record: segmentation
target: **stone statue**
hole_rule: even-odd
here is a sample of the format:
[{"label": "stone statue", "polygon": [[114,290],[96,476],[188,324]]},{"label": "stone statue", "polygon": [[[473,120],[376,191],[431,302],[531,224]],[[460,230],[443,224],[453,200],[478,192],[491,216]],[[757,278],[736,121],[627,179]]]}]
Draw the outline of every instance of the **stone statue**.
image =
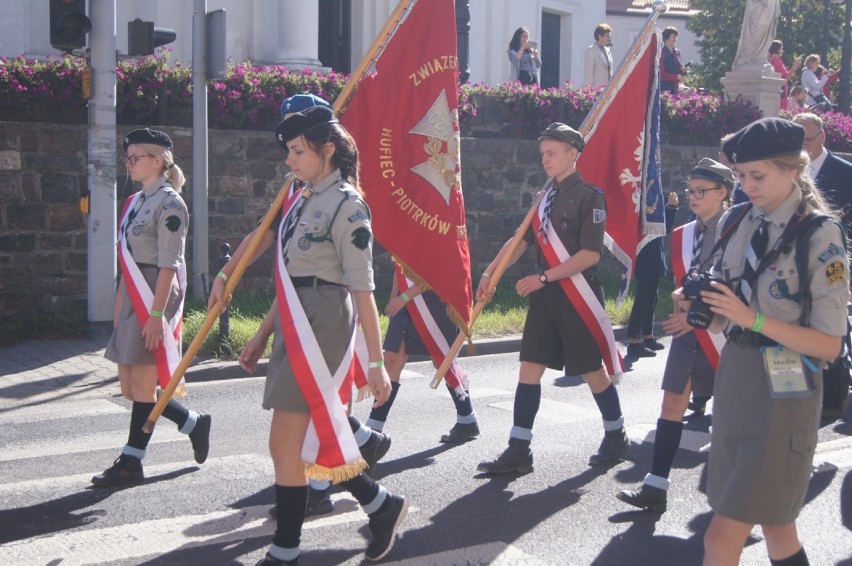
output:
[{"label": "stone statue", "polygon": [[768,52],[770,44],[775,38],[777,21],[780,14],[780,0],[747,0],[739,44],[733,64],[733,69],[748,65],[761,67],[767,63]]}]

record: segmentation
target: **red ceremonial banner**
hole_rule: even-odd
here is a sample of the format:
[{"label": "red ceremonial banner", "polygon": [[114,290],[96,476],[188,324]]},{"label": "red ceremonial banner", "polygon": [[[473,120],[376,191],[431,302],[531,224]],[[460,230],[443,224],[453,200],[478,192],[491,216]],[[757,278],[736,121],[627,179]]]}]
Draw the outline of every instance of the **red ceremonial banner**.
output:
[{"label": "red ceremonial banner", "polygon": [[659,175],[659,92],[658,69],[658,35],[652,32],[634,59],[624,61],[611,87],[617,92],[604,110],[590,126],[586,135],[586,145],[578,161],[577,168],[585,180],[603,191],[607,203],[606,245],[626,268],[622,296],[626,291],[637,253],[651,239],[665,234],[663,195]]},{"label": "red ceremonial banner", "polygon": [[342,114],[341,122],[354,136],[360,153],[361,169],[360,182],[373,216],[373,229],[377,241],[403,265],[410,278],[434,291],[448,307],[451,318],[467,331],[472,299],[469,244],[467,238],[460,169],[460,139],[458,115],[458,65],[454,0],[420,0],[414,2],[381,52],[373,72],[363,78]]}]

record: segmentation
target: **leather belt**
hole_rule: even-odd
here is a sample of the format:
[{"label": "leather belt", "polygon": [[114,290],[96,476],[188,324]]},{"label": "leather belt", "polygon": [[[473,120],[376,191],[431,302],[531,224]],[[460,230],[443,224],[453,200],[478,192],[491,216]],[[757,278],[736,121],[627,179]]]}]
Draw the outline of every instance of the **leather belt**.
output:
[{"label": "leather belt", "polygon": [[741,347],[777,346],[778,342],[767,337],[759,333],[755,333],[748,329],[745,329],[739,326],[734,326],[727,332],[726,336],[727,340]]},{"label": "leather belt", "polygon": [[339,286],[339,284],[318,278],[314,276],[294,276],[290,278],[295,288],[325,286]]}]

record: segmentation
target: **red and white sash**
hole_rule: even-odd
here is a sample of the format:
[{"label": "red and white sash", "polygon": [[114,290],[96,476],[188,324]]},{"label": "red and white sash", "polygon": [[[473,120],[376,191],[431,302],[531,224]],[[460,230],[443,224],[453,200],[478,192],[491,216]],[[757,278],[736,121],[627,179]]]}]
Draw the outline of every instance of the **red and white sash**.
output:
[{"label": "red and white sash", "polygon": [[322,351],[298,296],[283,259],[283,230],[288,216],[301,198],[301,192],[293,196],[284,206],[285,212],[279,228],[276,263],[276,294],[284,344],[289,362],[300,390],[309,408],[311,420],[304,443],[301,456],[308,477],[316,479],[327,479],[336,483],[355,477],[366,467],[348,421],[344,404],[348,402],[354,375],[353,360],[355,345],[355,331],[351,336],[347,352],[333,376],[324,359]]},{"label": "red and white sash", "polygon": [[[612,326],[604,307],[600,303],[582,274],[576,274],[570,277],[558,280],[559,285],[586,325],[599,347],[605,367],[613,382],[617,384],[620,380],[623,372],[623,365],[621,357],[617,349]],[[554,267],[566,261],[571,257],[554,230],[552,221],[547,223],[546,234],[542,234],[540,229],[544,216],[544,209],[547,198],[546,193],[539,204],[538,213],[532,218],[533,227],[541,250],[550,267]],[[551,186],[548,190],[556,190]]]},{"label": "red and white sash", "polygon": [[[672,233],[672,261],[676,287],[680,287],[684,277],[691,265],[694,239],[697,221],[693,221],[674,229]],[[720,357],[721,350],[725,343],[725,336],[721,333],[712,333],[702,329],[693,329],[700,345],[712,368],[717,369]]]},{"label": "red and white sash", "polygon": [[[143,191],[141,191],[134,194],[126,201],[118,231],[118,255],[128,295],[141,328],[148,322],[153,303],[154,293],[148,284],[130,253],[125,238],[129,211],[133,210]],[[181,343],[182,319],[187,277],[185,263],[182,263],[176,272],[177,280],[180,291],[180,301],[177,311],[167,322],[169,331],[164,332],[164,339],[154,352],[159,384],[161,388],[166,388],[181,359],[182,353]]]},{"label": "red and white sash", "polygon": [[[406,307],[419,336],[429,353],[436,368],[443,363],[449,350],[450,346],[437,323],[428,308],[422,294],[420,294],[407,303]],[[466,390],[469,389],[469,377],[454,359],[445,376],[448,385],[464,400],[467,395]],[[395,274],[398,286],[399,292],[403,293],[413,285],[413,281],[405,277],[400,266],[395,263]]]}]

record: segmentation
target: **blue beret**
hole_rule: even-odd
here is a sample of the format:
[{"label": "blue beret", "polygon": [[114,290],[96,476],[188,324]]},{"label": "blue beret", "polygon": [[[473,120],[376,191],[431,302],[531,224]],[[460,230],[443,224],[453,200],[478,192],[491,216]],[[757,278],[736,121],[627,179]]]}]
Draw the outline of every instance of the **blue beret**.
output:
[{"label": "blue beret", "polygon": [[785,155],[798,154],[802,151],[805,131],[803,127],[791,121],[780,118],[763,118],[744,127],[731,136],[723,145],[723,151],[731,164],[764,160]]},{"label": "blue beret", "polygon": [[331,108],[329,102],[311,93],[304,93],[291,96],[285,99],[282,103],[280,109],[280,114],[282,118],[287,114],[292,113],[303,112],[315,106],[323,106]]},{"label": "blue beret", "polygon": [[275,132],[276,140],[282,148],[287,149],[286,144],[315,127],[326,124],[330,124],[338,122],[330,108],[323,106],[315,106],[303,112],[296,113],[286,119],[282,120],[277,126]]},{"label": "blue beret", "polygon": [[705,179],[719,183],[731,189],[734,187],[735,183],[734,175],[730,168],[710,158],[703,158],[691,172],[690,178],[696,178]]},{"label": "blue beret", "polygon": [[123,142],[123,150],[126,152],[129,145],[134,144],[152,144],[161,146],[169,150],[173,148],[172,141],[166,133],[158,130],[153,130],[149,128],[132,130],[125,138]]}]

